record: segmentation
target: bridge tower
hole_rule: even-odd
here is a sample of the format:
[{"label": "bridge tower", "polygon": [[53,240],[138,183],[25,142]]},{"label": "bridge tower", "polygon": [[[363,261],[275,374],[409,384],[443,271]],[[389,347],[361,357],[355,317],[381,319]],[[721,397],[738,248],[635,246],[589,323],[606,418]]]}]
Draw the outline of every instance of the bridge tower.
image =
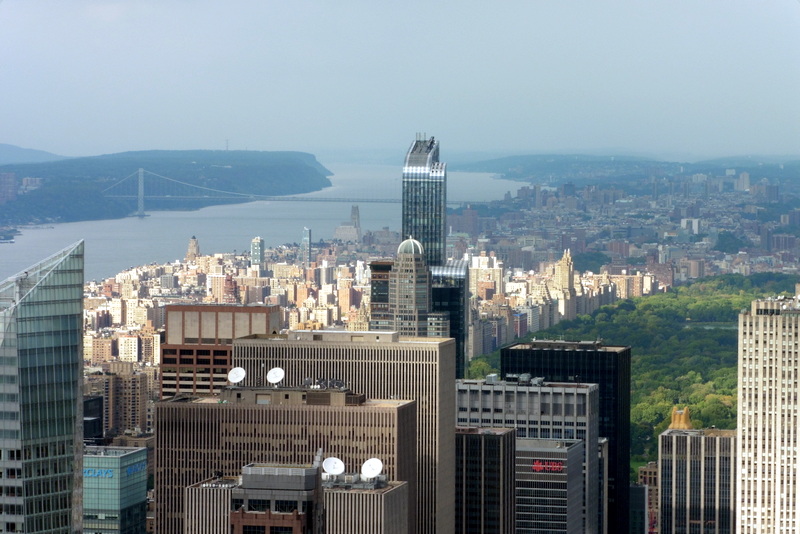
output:
[{"label": "bridge tower", "polygon": [[144,169],[139,167],[138,172],[138,203],[137,216],[141,218],[145,217],[144,206]]}]

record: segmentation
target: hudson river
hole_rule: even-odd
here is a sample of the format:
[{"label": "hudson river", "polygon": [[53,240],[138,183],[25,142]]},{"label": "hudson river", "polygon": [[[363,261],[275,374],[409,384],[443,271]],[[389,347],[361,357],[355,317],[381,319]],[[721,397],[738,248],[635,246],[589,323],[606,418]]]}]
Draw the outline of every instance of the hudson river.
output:
[{"label": "hudson river", "polygon": [[[147,217],[57,224],[43,228],[23,228],[13,244],[0,244],[0,281],[19,272],[79,240],[85,240],[85,275],[87,280],[108,278],[129,267],[151,263],[165,263],[184,258],[190,236],[197,236],[202,254],[249,250],[250,242],[255,235],[263,237],[267,246],[301,242],[303,227],[311,228],[313,241],[332,237],[335,228],[349,219],[352,205],[359,205],[362,230],[376,230],[386,227],[400,231],[401,203],[359,203],[359,199],[383,198],[401,199],[401,166],[334,164],[323,164],[335,174],[330,177],[332,187],[302,196],[309,198],[336,198],[353,199],[342,202],[296,201],[263,201],[210,207],[194,211],[150,211]],[[522,183],[492,178],[492,174],[480,173],[448,172],[448,201],[500,200],[509,191],[514,195]]]}]

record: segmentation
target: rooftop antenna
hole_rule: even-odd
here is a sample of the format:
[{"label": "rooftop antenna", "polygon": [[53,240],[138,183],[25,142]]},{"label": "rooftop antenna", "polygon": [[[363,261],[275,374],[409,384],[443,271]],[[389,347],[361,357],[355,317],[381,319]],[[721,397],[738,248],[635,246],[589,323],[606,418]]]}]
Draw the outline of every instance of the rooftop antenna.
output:
[{"label": "rooftop antenna", "polygon": [[267,375],[267,381],[272,385],[277,387],[277,384],[283,380],[285,373],[283,369],[279,367],[271,368]]},{"label": "rooftop antenna", "polygon": [[377,458],[370,458],[362,464],[361,469],[361,474],[365,479],[369,480],[373,479],[377,477],[381,474],[383,468],[383,464],[381,460]]},{"label": "rooftop antenna", "polygon": [[246,370],[240,367],[235,367],[229,371],[228,376],[228,381],[232,384],[237,384],[243,381],[246,375]]},{"label": "rooftop antenna", "polygon": [[345,464],[339,458],[335,457],[327,457],[322,463],[322,467],[324,472],[322,476],[323,480],[331,479],[335,479],[344,472],[345,468]]}]

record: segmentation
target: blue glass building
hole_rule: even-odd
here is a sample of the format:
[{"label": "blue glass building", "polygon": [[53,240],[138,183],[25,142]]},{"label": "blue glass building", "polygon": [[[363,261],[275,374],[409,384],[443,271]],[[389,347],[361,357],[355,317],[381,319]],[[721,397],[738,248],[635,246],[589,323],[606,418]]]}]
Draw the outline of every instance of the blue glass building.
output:
[{"label": "blue glass building", "polygon": [[82,424],[82,329],[84,246],[81,241],[0,283],[0,475],[0,532],[53,533],[81,532],[82,506],[81,480]]},{"label": "blue glass building", "polygon": [[147,449],[143,447],[98,447],[90,446],[84,448],[83,465],[84,495],[84,532],[95,534],[139,534],[145,532],[146,524],[147,490]]},{"label": "blue glass building", "polygon": [[426,263],[429,267],[443,265],[446,258],[446,164],[439,161],[439,142],[432,137],[428,140],[419,135],[407,152],[403,169],[402,194],[402,237],[406,239],[411,237],[421,243],[425,252]]}]

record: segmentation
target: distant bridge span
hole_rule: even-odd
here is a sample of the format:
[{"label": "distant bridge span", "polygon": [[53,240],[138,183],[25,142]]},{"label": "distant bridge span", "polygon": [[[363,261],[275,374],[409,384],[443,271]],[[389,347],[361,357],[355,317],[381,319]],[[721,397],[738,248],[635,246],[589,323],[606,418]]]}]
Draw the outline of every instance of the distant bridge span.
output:
[{"label": "distant bridge span", "polygon": [[[145,216],[144,205],[144,200],[206,200],[269,201],[308,202],[359,203],[381,203],[394,204],[401,203],[402,199],[390,198],[350,198],[299,196],[295,195],[279,196],[260,195],[220,190],[188,183],[163,176],[140,168],[139,170],[113,184],[102,191],[106,198],[131,199],[137,199],[137,215],[141,217]],[[145,194],[144,180],[145,174],[154,176],[172,184],[176,194],[166,194],[162,191],[152,194]],[[139,176],[136,191],[127,191],[115,194],[113,190],[135,176]],[[447,205],[460,206],[467,204],[487,204],[491,201],[464,201],[448,201]],[[187,194],[187,191],[197,191],[197,194]]]}]

